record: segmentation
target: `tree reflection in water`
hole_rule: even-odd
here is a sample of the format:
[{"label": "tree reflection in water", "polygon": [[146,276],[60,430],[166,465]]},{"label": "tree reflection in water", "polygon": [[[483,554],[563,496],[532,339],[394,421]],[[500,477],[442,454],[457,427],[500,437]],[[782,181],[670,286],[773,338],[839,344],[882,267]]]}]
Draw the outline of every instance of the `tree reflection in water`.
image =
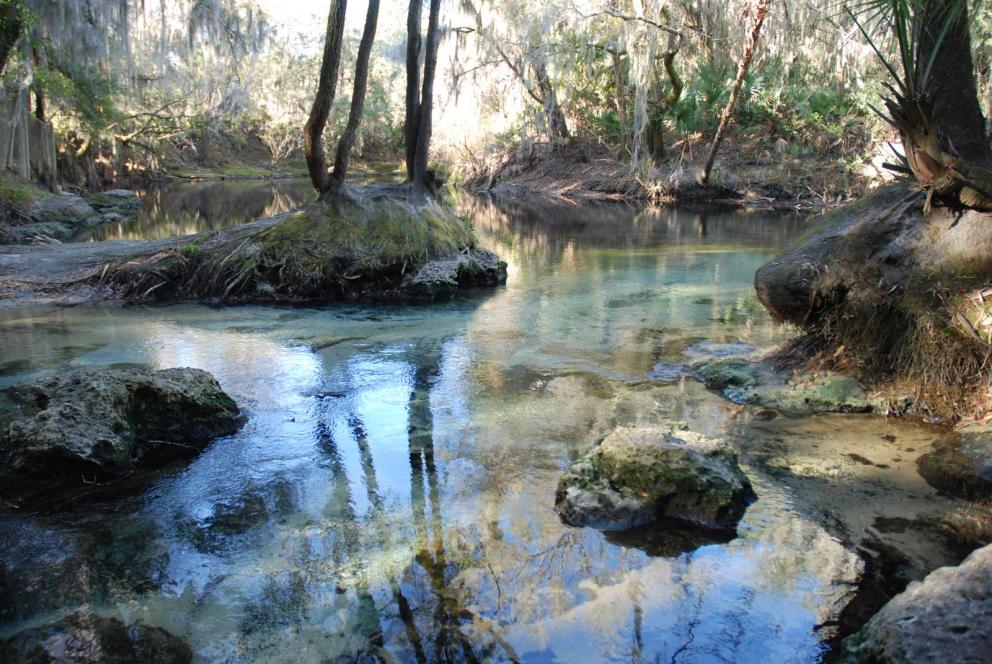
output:
[{"label": "tree reflection in water", "polygon": [[[408,440],[410,483],[410,510],[413,539],[409,544],[412,558],[399,577],[388,571],[383,579],[370,578],[367,566],[356,580],[358,632],[365,645],[355,656],[358,661],[393,661],[386,647],[383,622],[390,619],[394,610],[407,644],[391,643],[391,648],[408,649],[417,662],[482,662],[496,658],[502,661],[519,662],[511,645],[502,638],[493,624],[468,608],[464,591],[451,583],[458,570],[449,560],[445,548],[442,500],[435,457],[430,389],[438,367],[436,356],[427,355],[411,366],[412,386],[408,406]],[[358,451],[364,485],[370,507],[367,517],[361,520],[355,512],[349,482],[337,443],[326,417],[318,421],[318,437],[325,452],[333,486],[330,517],[338,523],[354,524],[356,528],[345,527],[345,551],[356,558],[362,549],[356,534],[363,523],[372,526],[372,545],[385,549],[393,538],[388,529],[387,511],[381,494],[369,435],[360,415],[353,411],[347,414],[348,428]],[[381,583],[388,586],[393,605],[379,611],[372,588]]]}]

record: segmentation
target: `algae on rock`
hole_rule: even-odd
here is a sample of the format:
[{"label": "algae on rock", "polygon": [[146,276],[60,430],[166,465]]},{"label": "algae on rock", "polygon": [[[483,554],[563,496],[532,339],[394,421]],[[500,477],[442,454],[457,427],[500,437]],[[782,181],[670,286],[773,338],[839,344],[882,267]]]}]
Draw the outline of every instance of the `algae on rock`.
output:
[{"label": "algae on rock", "polygon": [[564,522],[576,526],[588,526],[606,530],[621,530],[645,524],[661,517],[671,517],[709,528],[734,529],[754,495],[750,483],[738,465],[736,453],[724,443],[693,432],[661,427],[629,428],[620,427],[576,462],[560,479],[556,495],[556,507]]}]

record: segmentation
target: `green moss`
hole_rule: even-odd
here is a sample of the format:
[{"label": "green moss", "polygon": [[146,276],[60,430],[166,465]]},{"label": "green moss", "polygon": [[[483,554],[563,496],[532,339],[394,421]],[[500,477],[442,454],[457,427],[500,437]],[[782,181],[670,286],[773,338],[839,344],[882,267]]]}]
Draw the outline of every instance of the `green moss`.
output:
[{"label": "green moss", "polygon": [[268,177],[272,175],[271,169],[257,166],[239,165],[224,166],[220,170],[220,175],[228,177],[242,177],[261,178]]},{"label": "green moss", "polygon": [[6,172],[0,172],[0,204],[9,207],[26,216],[36,202],[51,195],[48,191],[28,181]]},{"label": "green moss", "polygon": [[278,266],[283,278],[289,276],[292,281],[311,283],[322,282],[338,278],[353,279],[369,273],[419,264],[430,258],[456,251],[473,244],[473,235],[469,223],[436,204],[415,207],[403,200],[390,198],[359,203],[349,198],[339,198],[329,202],[318,202],[292,215],[260,234],[258,254],[249,258],[262,266]]}]

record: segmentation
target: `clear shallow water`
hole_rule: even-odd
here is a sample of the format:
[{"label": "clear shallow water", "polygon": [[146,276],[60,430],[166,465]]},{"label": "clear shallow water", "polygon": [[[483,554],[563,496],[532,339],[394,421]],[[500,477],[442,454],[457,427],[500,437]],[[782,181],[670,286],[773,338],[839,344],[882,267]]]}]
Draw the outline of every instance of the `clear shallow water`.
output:
[{"label": "clear shallow water", "polygon": [[[805,227],[797,217],[671,211],[644,213],[618,206],[531,208],[466,201],[483,242],[510,262],[507,287],[431,306],[342,305],[318,309],[200,306],[7,310],[0,324],[0,387],[49,371],[125,363],[199,367],[212,372],[250,416],[243,432],[216,442],[186,467],[161,477],[134,497],[112,504],[81,504],[65,516],[0,518],[7,609],[1,612],[0,638],[84,604],[107,614],[166,628],[188,640],[200,661],[317,662],[368,654],[399,661],[654,662],[817,662],[823,649],[816,627],[834,617],[858,572],[858,559],[811,517],[795,495],[756,466],[747,465],[759,497],[729,543],[669,524],[623,536],[565,527],[553,510],[554,489],[561,470],[615,425],[681,421],[709,435],[734,435],[737,407],[688,379],[658,370],[741,343],[763,346],[782,338],[753,299],[753,271]],[[828,431],[855,432],[864,421],[829,419]]]}]

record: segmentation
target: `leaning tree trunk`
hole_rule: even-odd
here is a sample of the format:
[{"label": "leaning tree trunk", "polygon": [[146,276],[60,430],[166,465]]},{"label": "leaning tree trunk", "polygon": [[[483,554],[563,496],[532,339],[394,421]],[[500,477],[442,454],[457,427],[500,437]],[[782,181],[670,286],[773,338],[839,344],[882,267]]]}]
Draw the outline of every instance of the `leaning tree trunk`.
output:
[{"label": "leaning tree trunk", "polygon": [[369,62],[377,28],[380,0],[370,0],[363,32],[358,52],[353,92],[347,126],[338,143],[332,180],[338,187],[344,183],[352,150],[357,137],[364,110],[369,70]]},{"label": "leaning tree trunk", "polygon": [[409,6],[407,25],[408,36],[407,41],[406,64],[406,75],[405,120],[404,131],[407,177],[412,183],[414,176],[414,163],[416,158],[419,116],[421,103],[420,92],[420,66],[419,61],[422,45],[421,29],[422,13],[422,0],[411,0]]},{"label": "leaning tree trunk", "polygon": [[339,68],[340,64],[347,0],[332,0],[328,17],[322,63],[316,96],[307,122],[304,129],[304,147],[309,172],[313,185],[320,195],[326,194],[333,186],[328,172],[327,159],[323,143],[323,134],[335,96]]},{"label": "leaning tree trunk", "polygon": [[433,89],[436,69],[439,40],[440,0],[431,0],[430,6],[423,78],[423,84],[420,103],[420,111],[417,122],[417,136],[412,183],[414,191],[419,194],[424,194],[428,186],[427,180],[428,172],[429,150],[432,133]]},{"label": "leaning tree trunk", "polygon": [[[980,105],[973,63],[966,0],[922,0],[917,10],[920,28],[918,53],[916,58],[917,80],[913,81],[912,92],[906,97],[899,93],[885,101],[890,117],[900,134],[909,168],[917,181],[933,196],[951,203],[979,209],[992,209],[992,154]],[[928,77],[927,64],[933,62]]]},{"label": "leaning tree trunk", "polygon": [[744,80],[748,72],[758,41],[763,23],[767,15],[769,5],[771,0],[756,0],[751,32],[742,57],[734,84],[727,104],[722,114],[719,126],[711,146],[710,151],[699,181],[702,186],[707,186],[718,150],[722,141]]}]

